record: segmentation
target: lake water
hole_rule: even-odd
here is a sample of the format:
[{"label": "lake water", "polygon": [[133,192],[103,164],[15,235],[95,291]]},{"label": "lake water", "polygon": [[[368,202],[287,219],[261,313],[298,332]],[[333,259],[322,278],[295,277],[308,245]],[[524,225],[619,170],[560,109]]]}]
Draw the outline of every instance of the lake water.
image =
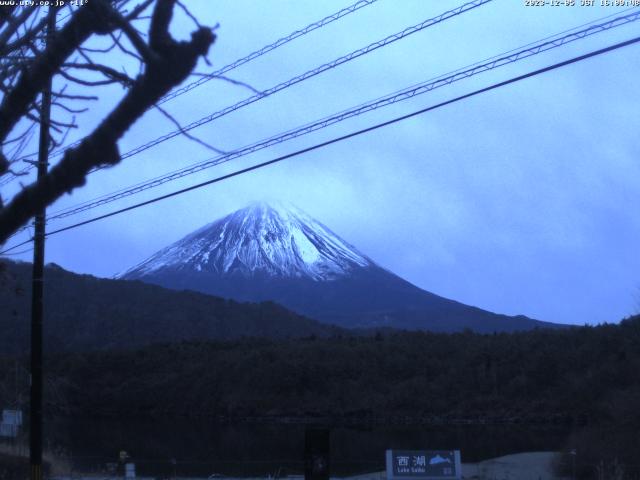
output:
[{"label": "lake water", "polygon": [[[242,476],[295,473],[303,473],[305,425],[295,424],[254,424],[226,425],[200,420],[187,419],[166,421],[158,420],[77,420],[73,421],[56,419],[46,423],[46,435],[48,448],[59,452],[70,470],[77,472],[97,472],[105,470],[107,463],[116,463],[121,449],[129,453],[139,475],[157,475],[208,476],[215,473]],[[386,449],[461,449],[463,462],[472,462],[517,452],[559,450],[566,447],[570,432],[565,428],[556,428],[515,425],[501,426],[367,426],[331,428],[331,471],[335,476],[384,470],[384,453]]]}]

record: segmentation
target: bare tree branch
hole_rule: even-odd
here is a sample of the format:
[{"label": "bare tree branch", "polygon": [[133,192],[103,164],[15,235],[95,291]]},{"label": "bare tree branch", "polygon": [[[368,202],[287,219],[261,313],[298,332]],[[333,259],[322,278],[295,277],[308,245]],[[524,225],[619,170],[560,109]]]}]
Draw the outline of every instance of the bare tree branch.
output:
[{"label": "bare tree branch", "polygon": [[181,9],[194,23],[198,28],[202,28],[202,26],[197,19],[189,10],[180,0],[176,0],[178,5]]},{"label": "bare tree branch", "polygon": [[172,122],[181,133],[183,135],[189,139],[199,144],[216,153],[221,154],[227,154],[228,152],[217,148],[210,144],[198,138],[186,131],[180,123],[168,112],[163,108],[156,104],[154,104],[154,108],[155,108],[159,111],[167,118]]},{"label": "bare tree branch", "polygon": [[156,54],[144,41],[133,26],[117,12],[114,11],[113,15],[116,23],[123,31],[131,43],[136,49],[144,61],[149,62],[157,61]]},{"label": "bare tree branch", "polygon": [[69,113],[76,114],[84,113],[85,112],[89,110],[88,107],[86,107],[79,109],[75,109],[68,106],[60,102],[54,101],[52,101],[52,106],[54,106],[62,109]]},{"label": "bare tree branch", "polygon": [[27,20],[38,9],[32,8],[26,8],[14,19],[11,15],[5,20],[8,22],[8,26],[0,35],[0,47],[4,52],[4,47],[10,39]]},{"label": "bare tree branch", "polygon": [[13,5],[4,5],[0,6],[0,27],[3,27],[5,23],[6,23],[13,13],[17,5],[17,3]]},{"label": "bare tree branch", "polygon": [[[179,42],[173,39],[168,30],[176,0],[157,0],[153,13],[149,33],[149,47],[154,54],[145,62],[144,72],[135,79],[123,98],[114,109],[91,134],[84,138],[78,146],[67,150],[61,160],[44,176],[34,183],[23,188],[0,212],[0,244],[25,223],[41,209],[52,203],[60,197],[85,183],[87,174],[94,168],[115,165],[121,161],[117,142],[132,125],[167,92],[184,81],[195,67],[199,58],[206,55],[215,38],[211,28],[201,28],[192,33],[190,42]],[[96,13],[104,13],[106,17],[113,19],[112,11],[104,11],[113,7],[104,0],[93,0],[77,12],[18,82],[15,89],[11,90],[0,106],[0,139],[4,139],[18,119],[23,116],[44,82],[33,73],[50,76],[59,72],[66,58],[95,31],[102,34],[110,33],[111,23],[96,19]],[[14,93],[19,87],[22,97]]]},{"label": "bare tree branch", "polygon": [[97,96],[93,95],[94,96],[88,95],[76,95],[66,94],[62,92],[54,92],[53,95],[54,98],[59,98],[73,100],[92,101],[96,101],[100,99]]},{"label": "bare tree branch", "polygon": [[4,98],[0,106],[0,143],[4,140],[11,130],[22,116],[28,105],[32,103],[44,86],[46,81],[59,71],[65,59],[93,33],[102,32],[107,28],[107,24],[103,19],[109,15],[110,7],[108,0],[93,0],[78,10],[72,18],[58,34],[54,36],[53,40],[47,48],[21,76],[16,85]]},{"label": "bare tree branch", "polygon": [[[47,23],[48,19],[46,17],[41,19],[38,25],[31,28],[26,31],[24,35],[15,41],[9,44],[5,45],[5,42],[0,41],[0,45],[2,45],[2,48],[0,48],[0,54],[6,54],[10,52],[14,51],[28,44],[37,38],[37,37],[44,29]],[[5,31],[4,33],[9,33]]]},{"label": "bare tree branch", "polygon": [[144,64],[144,60],[141,56],[134,52],[133,52],[125,47],[122,43],[120,39],[122,37],[118,36],[117,36],[112,33],[110,35],[113,41],[114,41],[114,45],[118,46],[122,52],[135,58],[139,61],[141,65]]},{"label": "bare tree branch", "polygon": [[69,81],[80,85],[92,87],[95,86],[107,85],[117,83],[117,80],[113,79],[99,80],[91,81],[93,80],[87,80],[81,79],[63,70],[58,73]]},{"label": "bare tree branch", "polygon": [[205,74],[204,76],[214,79],[221,80],[225,81],[234,85],[243,87],[258,95],[264,95],[263,91],[258,90],[249,84],[245,82],[238,80],[222,75],[209,75]]},{"label": "bare tree branch", "polygon": [[127,75],[107,66],[91,62],[91,63],[82,64],[76,63],[65,63],[64,66],[71,68],[95,71],[101,73],[108,78],[114,81],[121,83],[126,86],[131,86],[135,81]]},{"label": "bare tree branch", "polygon": [[130,13],[125,17],[127,21],[131,21],[139,18],[139,15],[145,10],[152,4],[154,0],[145,0],[134,8],[131,13]]}]

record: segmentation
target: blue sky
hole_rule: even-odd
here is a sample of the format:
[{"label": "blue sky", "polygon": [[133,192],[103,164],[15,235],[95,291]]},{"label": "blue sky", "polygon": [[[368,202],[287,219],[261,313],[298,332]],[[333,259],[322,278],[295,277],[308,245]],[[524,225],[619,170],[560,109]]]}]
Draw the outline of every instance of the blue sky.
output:
[{"label": "blue sky", "polygon": [[[292,202],[322,222],[380,264],[428,291],[488,310],[574,324],[613,322],[640,310],[640,218],[635,207],[640,203],[640,154],[637,80],[640,76],[640,46],[636,45],[464,101],[419,117],[186,195],[51,237],[47,244],[47,260],[78,272],[111,277],[200,226],[260,198]],[[230,150],[545,37],[624,10],[618,7],[527,7],[521,0],[496,0],[278,93],[192,132],[222,149]],[[451,1],[381,0],[228,73],[261,90],[464,3]],[[146,192],[54,225],[58,227],[217,176],[421,108],[522,73],[636,36],[640,30],[637,22],[457,83]],[[219,24],[217,41],[209,55],[212,67],[201,64],[199,72],[211,71],[350,4],[346,1],[190,1],[185,2],[203,24]],[[51,212],[213,156],[211,152],[185,138],[177,138],[124,161],[120,166],[93,174],[85,187],[58,201]],[[164,105],[184,125],[251,95],[247,89],[214,80]],[[123,153],[174,128],[158,112],[149,112],[131,130],[119,145]],[[82,126],[70,140],[86,135],[123,93],[119,87],[100,89],[101,100],[81,121]],[[194,26],[178,13],[171,28],[176,37],[186,37]],[[135,73],[135,65],[120,57],[112,60]]]}]

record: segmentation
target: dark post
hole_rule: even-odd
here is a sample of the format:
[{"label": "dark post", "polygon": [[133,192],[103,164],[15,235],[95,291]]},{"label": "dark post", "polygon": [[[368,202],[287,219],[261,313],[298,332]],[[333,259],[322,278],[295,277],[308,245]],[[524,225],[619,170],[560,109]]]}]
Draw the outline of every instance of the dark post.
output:
[{"label": "dark post", "polygon": [[305,475],[305,480],[329,480],[330,476],[330,430],[327,428],[307,427],[305,431],[305,457],[304,461]]},{"label": "dark post", "polygon": [[[43,422],[42,414],[43,396],[43,367],[42,363],[43,317],[43,287],[45,232],[45,209],[36,214],[35,221],[32,287],[31,344],[30,418],[30,450],[31,480],[42,480],[42,466]],[[48,165],[49,127],[51,100],[51,78],[42,92],[40,119],[39,146],[37,169],[38,180],[46,175]],[[55,29],[55,8],[50,6],[48,22],[47,37],[51,36]]]}]

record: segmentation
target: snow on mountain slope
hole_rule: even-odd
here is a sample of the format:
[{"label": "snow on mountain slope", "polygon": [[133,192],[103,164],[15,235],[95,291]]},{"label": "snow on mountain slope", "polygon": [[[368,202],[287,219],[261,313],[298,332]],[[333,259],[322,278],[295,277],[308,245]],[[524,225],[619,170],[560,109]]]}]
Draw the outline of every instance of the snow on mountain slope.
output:
[{"label": "snow on mountain slope", "polygon": [[294,207],[257,203],[235,212],[200,229],[162,250],[119,277],[129,280],[138,280],[177,290],[191,290],[243,302],[272,301],[309,318],[349,328],[387,327],[439,331],[461,331],[467,328],[482,332],[525,330],[550,325],[523,317],[508,317],[463,304],[421,289],[378,265],[320,223]]},{"label": "snow on mountain slope", "polygon": [[121,275],[122,278],[141,278],[168,270],[208,272],[226,275],[238,275],[248,276],[258,273],[276,277],[293,278],[309,278],[317,281],[334,279],[346,275],[355,268],[374,265],[372,261],[323,225],[293,206],[258,202],[205,226],[175,243],[159,251],[146,260]]}]

